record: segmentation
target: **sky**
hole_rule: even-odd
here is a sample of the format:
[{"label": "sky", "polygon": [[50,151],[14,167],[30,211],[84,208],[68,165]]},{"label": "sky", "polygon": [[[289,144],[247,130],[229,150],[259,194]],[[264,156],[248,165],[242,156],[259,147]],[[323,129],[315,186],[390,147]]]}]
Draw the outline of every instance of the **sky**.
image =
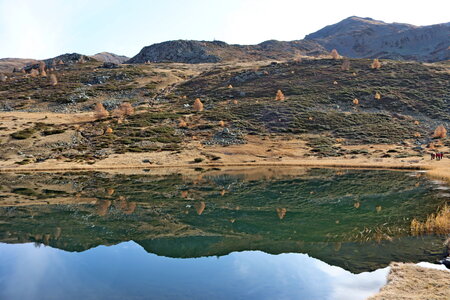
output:
[{"label": "sky", "polygon": [[0,58],[9,57],[43,59],[74,52],[90,55],[105,51],[128,56],[134,56],[145,46],[164,41],[178,39],[219,40],[234,44],[256,44],[270,39],[285,40],[297,40],[328,25],[336,23],[350,16],[369,17],[387,22],[397,22],[418,25],[428,25],[449,22],[450,0],[379,0],[375,1],[353,0],[318,1],[286,0],[99,0],[0,0]]}]

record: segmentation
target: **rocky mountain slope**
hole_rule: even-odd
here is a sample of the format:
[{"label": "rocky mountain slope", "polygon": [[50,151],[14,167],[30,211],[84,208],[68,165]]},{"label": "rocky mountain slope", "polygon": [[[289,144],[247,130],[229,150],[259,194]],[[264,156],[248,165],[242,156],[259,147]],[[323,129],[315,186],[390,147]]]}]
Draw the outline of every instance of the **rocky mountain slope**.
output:
[{"label": "rocky mountain slope", "polygon": [[8,73],[12,72],[15,68],[20,69],[28,65],[32,64],[37,63],[37,61],[33,59],[10,58],[9,58],[1,58],[0,61],[0,73]]},{"label": "rocky mountain slope", "polygon": [[305,37],[305,40],[316,41],[328,50],[337,49],[339,53],[345,56],[355,58],[378,58],[401,59],[423,61],[440,61],[450,59],[450,23],[439,24],[428,26],[415,26],[407,24],[395,23],[387,23],[369,18],[350,17],[336,24],[327,26],[320,30]]},{"label": "rocky mountain slope", "polygon": [[272,40],[255,45],[231,45],[218,41],[209,42],[205,41],[181,40],[165,42],[144,47],[137,55],[130,59],[127,63],[164,62],[201,63],[213,63],[227,61],[248,61],[272,59],[276,60],[295,59],[301,56],[317,56],[327,54],[333,49],[337,49],[340,54],[352,58],[385,58],[401,60],[411,60],[432,62],[450,59],[450,23],[427,26],[415,26],[407,24],[393,23],[387,23],[368,18],[350,17],[336,24],[328,26],[316,32],[306,36],[304,40],[300,40],[285,42]]},{"label": "rocky mountain slope", "polygon": [[102,52],[91,56],[93,58],[99,61],[104,62],[109,62],[117,64],[121,64],[130,59],[129,58],[129,57],[124,56],[115,54],[113,53],[106,52]]},{"label": "rocky mountain slope", "polygon": [[273,40],[264,42],[257,45],[230,45],[224,42],[218,41],[209,42],[207,41],[177,40],[152,45],[144,48],[135,56],[126,62],[129,63],[164,62],[197,63],[215,63],[223,61],[252,61],[272,59],[276,60],[291,59],[297,58],[301,56],[313,56],[323,54],[327,54],[327,51],[314,41],[304,41],[282,42]]}]

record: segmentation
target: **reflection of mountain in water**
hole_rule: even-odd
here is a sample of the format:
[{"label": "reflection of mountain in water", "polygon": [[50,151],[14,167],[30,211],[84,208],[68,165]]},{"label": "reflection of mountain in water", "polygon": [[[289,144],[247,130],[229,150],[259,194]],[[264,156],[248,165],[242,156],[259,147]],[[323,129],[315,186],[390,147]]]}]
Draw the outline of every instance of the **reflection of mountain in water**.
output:
[{"label": "reflection of mountain in water", "polygon": [[242,174],[213,172],[194,176],[111,175],[100,173],[86,173],[58,175],[1,175],[0,226],[0,241],[10,243],[34,241],[69,251],[82,251],[100,245],[109,245],[133,239],[149,252],[171,257],[195,257],[227,254],[234,251],[261,250],[270,253],[301,252],[355,272],[376,269],[394,260],[408,261],[435,260],[429,254],[439,252],[441,245],[439,237],[409,237],[409,222],[414,217],[423,218],[443,202],[432,183],[423,178],[400,172],[384,171],[340,171],[311,169],[298,176],[281,175],[272,177],[261,171],[264,178]]}]

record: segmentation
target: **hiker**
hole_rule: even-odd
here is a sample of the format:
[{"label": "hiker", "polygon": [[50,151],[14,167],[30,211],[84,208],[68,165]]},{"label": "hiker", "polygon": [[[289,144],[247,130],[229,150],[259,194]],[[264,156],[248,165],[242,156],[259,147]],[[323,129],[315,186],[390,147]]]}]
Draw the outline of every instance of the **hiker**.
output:
[{"label": "hiker", "polygon": [[435,153],[431,153],[431,160],[434,160],[436,158],[436,154]]}]

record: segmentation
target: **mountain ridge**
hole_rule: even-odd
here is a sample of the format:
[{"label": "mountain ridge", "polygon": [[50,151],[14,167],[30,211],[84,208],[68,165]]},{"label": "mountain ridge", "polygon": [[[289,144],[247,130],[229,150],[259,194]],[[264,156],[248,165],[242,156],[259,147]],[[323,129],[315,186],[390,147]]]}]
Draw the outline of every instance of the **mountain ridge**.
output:
[{"label": "mountain ridge", "polygon": [[214,63],[222,61],[231,61],[277,59],[294,59],[304,56],[316,56],[325,55],[334,48],[343,55],[352,58],[379,58],[401,60],[413,60],[427,62],[441,61],[450,59],[450,23],[446,23],[424,26],[419,26],[403,23],[388,23],[370,18],[364,18],[353,16],[334,24],[329,25],[313,33],[307,35],[303,40],[285,41],[270,40],[254,45],[234,45],[219,41],[212,41],[178,40],[159,43],[144,47],[138,54],[126,62],[128,63],[163,62],[199,63]]}]

